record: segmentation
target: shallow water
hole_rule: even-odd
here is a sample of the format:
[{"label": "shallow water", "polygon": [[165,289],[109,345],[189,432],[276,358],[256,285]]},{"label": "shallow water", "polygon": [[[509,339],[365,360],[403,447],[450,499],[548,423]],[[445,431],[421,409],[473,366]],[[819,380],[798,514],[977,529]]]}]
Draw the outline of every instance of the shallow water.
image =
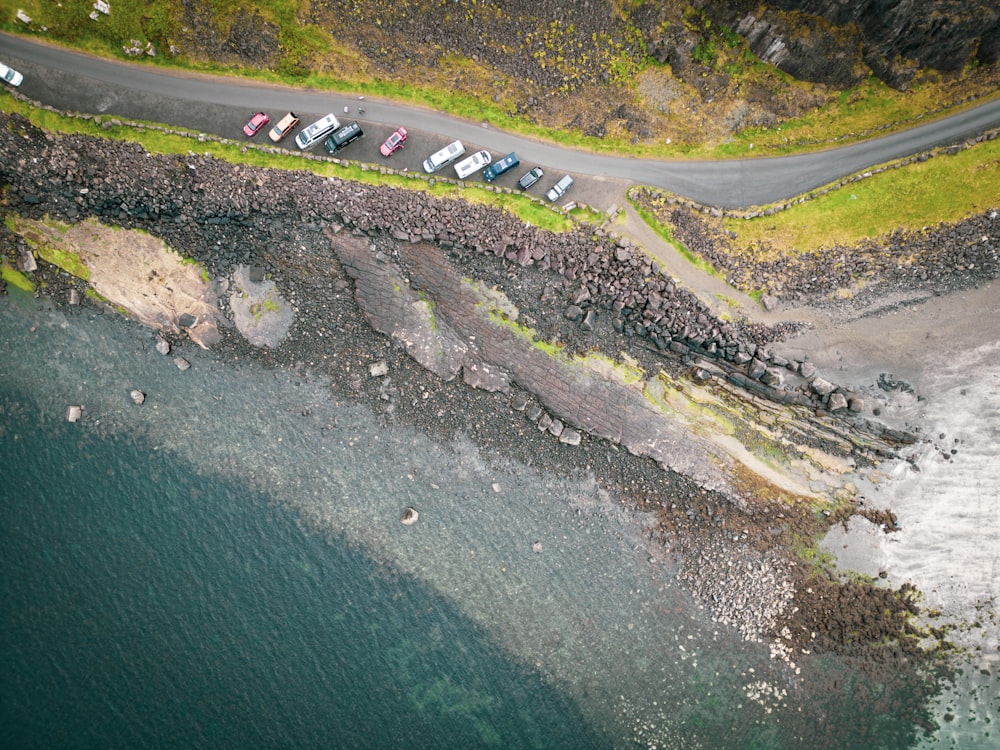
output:
[{"label": "shallow water", "polygon": [[[799,656],[797,671],[710,618],[675,581],[676,560],[646,542],[647,518],[622,510],[586,476],[558,478],[481,454],[467,441],[443,446],[354,405],[335,402],[320,378],[222,362],[198,350],[182,352],[194,365],[185,373],[154,351],[151,333],[113,317],[78,309],[65,314],[17,293],[0,300],[0,365],[3,495],[5,617],[1,648],[9,667],[0,724],[18,746],[169,744],[369,747],[904,747],[914,735],[904,719],[875,705],[856,705],[854,687],[864,678],[850,660]],[[905,681],[886,685],[887,705],[905,705],[910,696]],[[405,506],[418,507],[421,520],[410,528],[398,522]],[[82,423],[64,421],[68,404],[85,406]],[[133,387],[147,392],[146,404],[135,406],[127,396]]]},{"label": "shallow water", "polygon": [[940,729],[922,744],[927,747],[984,748],[1000,746],[1000,364],[1000,340],[955,354],[922,376],[918,395],[895,392],[886,400],[895,417],[924,425],[927,440],[909,455],[917,469],[903,461],[882,467],[889,479],[866,485],[866,500],[895,511],[901,531],[887,535],[864,520],[854,519],[848,533],[835,528],[827,537],[826,548],[838,556],[843,566],[875,577],[882,571],[894,587],[909,581],[924,593],[923,605],[942,614],[934,623],[957,625],[948,638],[966,652],[965,665],[954,686],[937,702],[935,713]]}]

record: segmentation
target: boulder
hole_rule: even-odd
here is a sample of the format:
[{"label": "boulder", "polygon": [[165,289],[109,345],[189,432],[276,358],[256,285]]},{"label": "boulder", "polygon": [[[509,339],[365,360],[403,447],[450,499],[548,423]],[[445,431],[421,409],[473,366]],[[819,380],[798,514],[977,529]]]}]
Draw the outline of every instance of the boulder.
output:
[{"label": "boulder", "polygon": [[370,365],[369,372],[371,377],[382,377],[388,374],[389,369],[386,361],[382,360]]},{"label": "boulder", "polygon": [[182,372],[188,370],[191,366],[190,362],[184,358],[179,356],[174,358],[174,362],[178,369]]},{"label": "boulder", "polygon": [[67,407],[66,419],[70,422],[78,422],[82,417],[83,406],[71,405]]},{"label": "boulder", "polygon": [[843,393],[835,392],[830,394],[827,406],[829,410],[834,412],[837,411],[842,410],[848,407],[848,402]]},{"label": "boulder", "polygon": [[37,264],[34,255],[29,251],[23,251],[18,258],[18,267],[20,271],[28,273],[33,272],[37,270]]},{"label": "boulder", "polygon": [[144,403],[146,395],[141,391],[137,389],[133,389],[130,393],[130,397],[135,404],[140,405]]},{"label": "boulder", "polygon": [[404,525],[409,526],[416,524],[419,518],[419,512],[412,507],[407,507],[403,512],[400,518],[400,522]]},{"label": "boulder", "polygon": [[764,374],[760,378],[761,382],[771,387],[780,387],[783,381],[782,373],[780,369],[772,368],[767,368]]},{"label": "boulder", "polygon": [[582,436],[578,431],[565,427],[559,437],[559,442],[572,446],[578,446],[581,442]]},{"label": "boulder", "polygon": [[578,305],[569,305],[564,312],[564,318],[573,322],[578,322],[583,318],[584,312]]},{"label": "boulder", "polygon": [[813,392],[822,397],[825,397],[834,391],[836,387],[833,383],[821,377],[815,377],[809,384]]},{"label": "boulder", "polygon": [[221,342],[222,335],[215,323],[211,321],[202,321],[188,328],[188,337],[202,348],[207,350]]},{"label": "boulder", "polygon": [[696,383],[703,384],[711,381],[713,377],[711,371],[700,367],[694,367],[691,371],[691,377]]}]

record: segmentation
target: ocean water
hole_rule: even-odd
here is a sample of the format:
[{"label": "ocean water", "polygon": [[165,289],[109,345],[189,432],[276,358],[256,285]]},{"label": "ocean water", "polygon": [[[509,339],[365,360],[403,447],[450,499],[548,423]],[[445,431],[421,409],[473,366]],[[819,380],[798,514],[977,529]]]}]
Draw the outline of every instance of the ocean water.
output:
[{"label": "ocean water", "polygon": [[[768,643],[747,643],[698,605],[676,581],[677,560],[647,538],[650,519],[617,506],[584,472],[572,479],[553,477],[481,453],[468,441],[443,446],[352,404],[337,402],[319,377],[222,361],[195,348],[181,351],[193,364],[185,373],[154,351],[152,333],[117,317],[87,308],[62,312],[17,291],[0,300],[0,495],[3,683],[0,692],[0,744],[6,747],[554,747],[737,748],[908,747],[918,737],[911,720],[915,693],[905,673],[874,686],[865,665],[848,658],[796,655],[794,664],[773,657]],[[418,507],[421,521],[408,528],[398,518],[406,506]],[[67,405],[83,405],[85,418],[74,425],[65,420]],[[130,402],[132,387],[148,394],[142,407]]]}]

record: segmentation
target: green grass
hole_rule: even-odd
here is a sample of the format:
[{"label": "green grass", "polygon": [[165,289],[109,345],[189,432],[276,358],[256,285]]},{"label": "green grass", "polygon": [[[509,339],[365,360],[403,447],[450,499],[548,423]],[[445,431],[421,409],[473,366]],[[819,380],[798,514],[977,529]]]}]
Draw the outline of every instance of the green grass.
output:
[{"label": "green grass", "polygon": [[43,259],[82,280],[90,280],[90,270],[75,253],[65,251],[47,244],[43,243],[36,246],[37,252]]},{"label": "green grass", "polygon": [[131,317],[131,312],[123,307],[113,303],[108,299],[89,286],[84,291],[86,297],[95,302],[109,306],[119,314],[126,318]]},{"label": "green grass", "polygon": [[935,222],[953,223],[985,210],[1000,207],[1000,139],[994,139],[951,155],[940,155],[927,161],[885,171],[772,215],[748,220],[725,219],[725,228],[737,233],[739,243],[748,246],[758,241],[766,242],[782,252],[805,251],[836,244],[855,244],[865,238],[886,234],[897,229],[916,230]]},{"label": "green grass", "polygon": [[0,274],[4,280],[10,285],[27,292],[34,292],[35,287],[32,281],[27,277],[16,269],[3,262],[0,266]]}]

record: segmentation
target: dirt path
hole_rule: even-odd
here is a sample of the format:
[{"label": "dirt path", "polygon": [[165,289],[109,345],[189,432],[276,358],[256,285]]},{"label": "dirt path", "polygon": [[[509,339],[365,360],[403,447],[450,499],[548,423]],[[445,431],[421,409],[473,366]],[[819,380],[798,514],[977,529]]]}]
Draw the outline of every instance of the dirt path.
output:
[{"label": "dirt path", "polygon": [[785,306],[769,311],[721,278],[697,268],[646,224],[627,201],[622,190],[620,205],[624,206],[625,223],[614,227],[615,231],[629,238],[658,260],[670,274],[693,293],[718,316],[725,318],[742,317],[749,321],[770,324],[792,321],[802,322],[810,326],[807,331],[794,339],[775,346],[775,350],[790,358],[808,355],[821,371],[837,375],[838,382],[848,384],[873,382],[881,372],[891,372],[918,387],[927,369],[942,356],[1000,339],[1000,296],[995,282],[980,288],[937,295],[926,291],[887,293],[872,303],[845,304],[836,310]]}]

